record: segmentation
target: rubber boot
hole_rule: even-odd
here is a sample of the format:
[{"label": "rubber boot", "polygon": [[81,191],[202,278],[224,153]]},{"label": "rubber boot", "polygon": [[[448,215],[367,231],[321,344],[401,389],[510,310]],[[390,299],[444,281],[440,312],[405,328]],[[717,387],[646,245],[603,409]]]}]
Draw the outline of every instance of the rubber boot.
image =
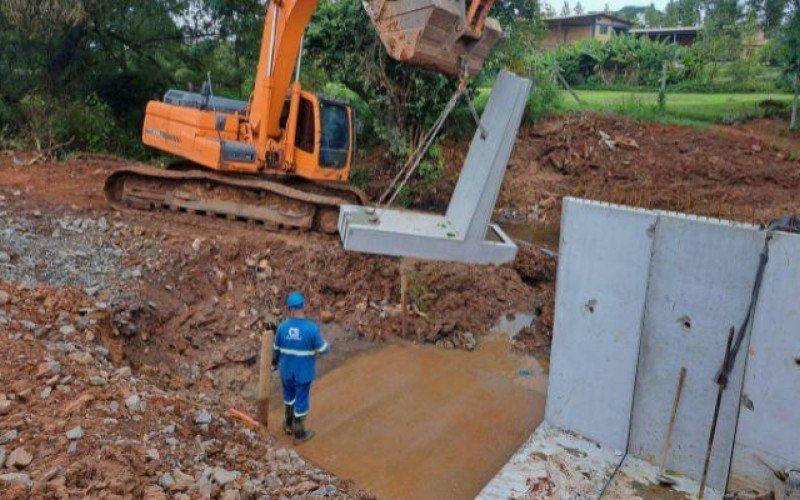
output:
[{"label": "rubber boot", "polygon": [[294,431],[294,405],[285,405],[285,417],[283,427],[284,432],[288,435],[292,435]]},{"label": "rubber boot", "polygon": [[305,427],[305,417],[295,417],[294,426],[294,444],[298,444],[309,440],[315,435],[314,431],[308,430]]}]

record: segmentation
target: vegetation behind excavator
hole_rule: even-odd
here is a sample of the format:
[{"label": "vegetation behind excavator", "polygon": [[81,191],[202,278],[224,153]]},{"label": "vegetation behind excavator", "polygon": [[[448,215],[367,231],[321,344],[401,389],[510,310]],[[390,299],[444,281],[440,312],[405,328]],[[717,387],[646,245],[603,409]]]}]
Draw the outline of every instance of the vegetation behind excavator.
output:
[{"label": "vegetation behind excavator", "polygon": [[[141,134],[145,145],[184,159],[179,168],[165,170],[152,167],[119,170],[108,176],[105,189],[107,198],[114,206],[144,209],[172,209],[244,219],[274,226],[336,233],[339,208],[345,204],[365,204],[366,194],[347,184],[355,154],[355,118],[348,103],[321,97],[304,90],[299,82],[303,36],[319,0],[274,0],[268,5],[254,89],[248,102],[214,96],[210,78],[199,94],[175,90],[166,91],[163,101],[149,102]],[[402,62],[463,79],[478,72],[502,32],[498,22],[486,16],[494,0],[473,0],[468,6],[465,0],[373,0],[363,4],[389,56]]]}]

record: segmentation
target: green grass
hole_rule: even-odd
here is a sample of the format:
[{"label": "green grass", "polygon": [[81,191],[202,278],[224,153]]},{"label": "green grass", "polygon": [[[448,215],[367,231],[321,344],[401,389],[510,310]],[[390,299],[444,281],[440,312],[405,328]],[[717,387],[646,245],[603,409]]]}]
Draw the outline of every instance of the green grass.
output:
[{"label": "green grass", "polygon": [[752,112],[763,100],[772,100],[789,103],[793,97],[789,94],[773,93],[735,94],[668,93],[666,97],[666,108],[664,116],[661,116],[657,108],[657,92],[636,92],[593,90],[579,90],[575,91],[584,103],[578,103],[567,91],[563,92],[557,109],[565,111],[587,111],[627,115],[642,119],[702,127],[740,113]]}]

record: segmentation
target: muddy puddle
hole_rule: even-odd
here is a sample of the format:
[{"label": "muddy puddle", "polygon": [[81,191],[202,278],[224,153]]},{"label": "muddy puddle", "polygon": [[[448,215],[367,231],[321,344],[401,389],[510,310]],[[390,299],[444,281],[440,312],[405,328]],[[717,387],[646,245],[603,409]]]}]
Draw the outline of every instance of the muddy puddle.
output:
[{"label": "muddy puddle", "polygon": [[[307,422],[318,434],[313,440],[296,448],[304,458],[342,477],[354,480],[358,486],[382,498],[473,498],[521,445],[543,418],[547,380],[542,369],[534,358],[513,353],[506,337],[492,336],[483,339],[475,351],[470,352],[401,343],[393,343],[354,354],[328,371],[315,383],[312,393],[312,412]],[[274,396],[269,428],[279,429],[283,411],[279,402]],[[279,435],[280,444],[290,445],[289,438]]]},{"label": "muddy puddle", "polygon": [[536,222],[524,222],[522,223],[501,223],[500,226],[511,238],[525,242],[543,248],[552,252],[557,252],[559,247],[560,229],[558,225],[546,225]]}]

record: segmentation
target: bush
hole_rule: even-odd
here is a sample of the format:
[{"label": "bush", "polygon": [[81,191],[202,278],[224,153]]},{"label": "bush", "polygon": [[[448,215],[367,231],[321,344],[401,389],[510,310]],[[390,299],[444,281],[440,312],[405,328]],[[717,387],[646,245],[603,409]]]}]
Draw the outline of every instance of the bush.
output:
[{"label": "bush", "polygon": [[83,101],[73,101],[61,100],[40,94],[29,94],[21,99],[20,106],[24,121],[22,127],[24,132],[21,137],[24,146],[39,149],[46,149],[58,145],[69,145],[71,150],[94,151],[102,151],[107,149],[113,137],[116,137],[116,123],[109,106],[93,93]]},{"label": "bush", "polygon": [[[605,42],[596,39],[583,41],[567,46],[560,47],[550,55],[546,55],[545,59],[552,59],[551,64],[557,64],[565,80],[572,85],[586,85],[593,86],[622,85],[635,86],[640,85],[654,87],[660,83],[663,62],[675,60],[678,50],[677,46],[648,39],[625,36],[616,36]],[[683,71],[670,75],[674,79],[681,78]]]},{"label": "bush", "polygon": [[115,133],[116,122],[109,106],[92,93],[83,101],[67,103],[62,112],[56,114],[55,125],[55,135],[60,142],[73,140],[72,145],[74,149],[93,152],[102,151],[106,149]]}]

